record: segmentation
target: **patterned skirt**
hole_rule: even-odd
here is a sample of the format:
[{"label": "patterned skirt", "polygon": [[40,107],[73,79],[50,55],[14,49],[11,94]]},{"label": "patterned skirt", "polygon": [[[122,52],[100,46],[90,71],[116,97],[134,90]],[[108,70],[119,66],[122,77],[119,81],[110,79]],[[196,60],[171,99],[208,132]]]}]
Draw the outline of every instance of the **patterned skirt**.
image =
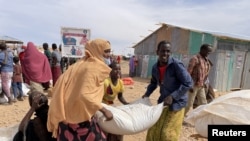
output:
[{"label": "patterned skirt", "polygon": [[183,120],[184,118],[184,108],[178,111],[170,111],[166,106],[163,111],[158,121],[148,130],[147,134],[146,141],[178,141],[181,132]]},{"label": "patterned skirt", "polygon": [[75,124],[69,124],[59,123],[59,131],[57,139],[59,141],[106,141],[106,137],[104,133],[99,126],[95,118],[92,118],[91,121],[86,121],[81,123]]}]

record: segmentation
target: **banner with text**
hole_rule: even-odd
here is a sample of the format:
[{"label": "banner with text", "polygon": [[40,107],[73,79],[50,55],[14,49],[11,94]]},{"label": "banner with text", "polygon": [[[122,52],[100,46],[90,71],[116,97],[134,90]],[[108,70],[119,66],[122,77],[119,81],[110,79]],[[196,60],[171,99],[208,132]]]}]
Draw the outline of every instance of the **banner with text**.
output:
[{"label": "banner with text", "polygon": [[76,28],[66,27],[62,27],[61,30],[61,35],[62,47],[61,45],[62,56],[76,58],[80,58],[84,56],[84,51],[85,45],[90,38],[90,29]]}]

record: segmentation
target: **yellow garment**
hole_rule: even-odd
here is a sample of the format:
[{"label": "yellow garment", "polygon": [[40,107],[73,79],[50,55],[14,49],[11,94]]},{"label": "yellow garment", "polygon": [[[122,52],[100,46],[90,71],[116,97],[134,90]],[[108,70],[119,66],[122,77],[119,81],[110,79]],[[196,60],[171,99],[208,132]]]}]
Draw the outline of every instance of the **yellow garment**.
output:
[{"label": "yellow garment", "polygon": [[[122,93],[124,92],[124,88],[123,81],[120,79],[118,79],[118,81],[116,85],[117,86],[114,86],[111,80],[111,78],[106,78],[104,82],[104,95],[103,100],[102,102],[106,104],[113,104],[113,102],[117,96],[119,94],[117,93]],[[110,93],[110,92],[110,87],[112,91],[112,93]]]},{"label": "yellow garment", "polygon": [[59,78],[56,84],[52,90],[52,97],[49,110],[48,115],[47,127],[50,132],[53,132],[53,137],[57,137],[58,129],[58,124],[61,122],[74,124],[89,120],[90,121],[92,116],[96,113],[96,111],[102,108],[101,102],[103,97],[104,92],[103,81],[108,77],[111,70],[104,62],[103,58],[104,50],[110,49],[110,45],[107,40],[97,39],[87,42],[85,49],[85,57],[69,67]]},{"label": "yellow garment", "polygon": [[168,107],[164,108],[161,115],[159,119],[152,127],[148,129],[146,139],[146,141],[179,141],[180,133],[181,133],[182,125],[184,117],[184,108],[183,108],[178,111],[170,111]]}]

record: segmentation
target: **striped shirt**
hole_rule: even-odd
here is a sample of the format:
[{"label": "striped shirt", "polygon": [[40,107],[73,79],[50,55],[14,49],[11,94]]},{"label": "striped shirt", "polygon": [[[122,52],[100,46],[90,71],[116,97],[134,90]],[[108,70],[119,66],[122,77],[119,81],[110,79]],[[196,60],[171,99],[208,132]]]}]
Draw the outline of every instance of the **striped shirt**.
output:
[{"label": "striped shirt", "polygon": [[210,70],[211,66],[209,61],[208,58],[205,58],[203,57],[199,54],[198,54],[194,56],[190,59],[188,67],[188,71],[190,74],[193,80],[195,86],[203,86],[208,76],[208,74]]}]

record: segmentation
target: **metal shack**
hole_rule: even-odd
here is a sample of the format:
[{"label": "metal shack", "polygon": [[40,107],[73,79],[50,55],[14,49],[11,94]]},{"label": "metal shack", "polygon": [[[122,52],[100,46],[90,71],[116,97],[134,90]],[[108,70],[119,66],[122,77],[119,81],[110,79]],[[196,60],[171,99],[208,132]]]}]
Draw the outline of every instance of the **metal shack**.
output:
[{"label": "metal shack", "polygon": [[250,40],[245,37],[239,37],[216,33],[199,31],[175,26],[167,24],[161,24],[163,25],[148,36],[133,46],[135,55],[138,59],[138,64],[136,72],[136,76],[147,78],[151,78],[151,69],[153,64],[157,61],[156,48],[158,43],[163,40],[166,40],[171,42],[173,49],[172,56],[182,61],[187,68],[187,66],[190,58],[199,52],[201,44],[206,43],[213,45],[214,51],[209,55],[209,59],[212,61],[213,65],[212,69],[209,74],[209,79],[210,83],[213,87],[219,91],[229,91],[235,88],[250,89]]}]

